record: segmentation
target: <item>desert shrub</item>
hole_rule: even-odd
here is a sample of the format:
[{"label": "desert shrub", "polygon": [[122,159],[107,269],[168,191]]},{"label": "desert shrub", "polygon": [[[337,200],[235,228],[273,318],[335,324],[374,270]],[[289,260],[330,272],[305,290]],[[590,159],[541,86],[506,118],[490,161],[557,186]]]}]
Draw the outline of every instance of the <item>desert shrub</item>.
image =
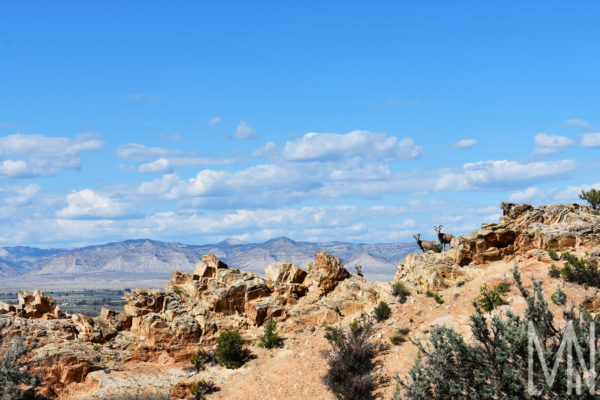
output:
[{"label": "desert shrub", "polygon": [[388,304],[384,301],[380,301],[378,305],[373,310],[375,318],[378,322],[380,322],[388,318],[391,314],[391,310]]},{"label": "desert shrub", "polygon": [[557,268],[555,264],[552,264],[550,268],[548,273],[551,278],[560,278],[561,274],[561,270],[558,268]]},{"label": "desert shrub", "polygon": [[266,348],[271,349],[275,347],[281,346],[282,342],[281,338],[278,334],[276,330],[276,322],[271,319],[266,322],[263,335],[259,339],[259,346]]},{"label": "desert shrub", "polygon": [[425,293],[427,297],[431,297],[432,298],[439,304],[443,304],[444,302],[443,298],[437,293],[430,290],[427,290],[426,293]]},{"label": "desert shrub", "polygon": [[325,337],[332,347],[326,356],[328,364],[328,370],[323,380],[337,399],[350,400],[372,400],[376,379],[373,373],[374,365],[373,361],[376,354],[376,345],[369,340],[372,329],[371,323],[363,321],[354,321],[347,330],[327,326]]},{"label": "desert shrub", "polygon": [[246,355],[242,347],[243,345],[243,340],[239,332],[230,327],[226,327],[217,339],[216,358],[219,363],[229,369],[239,368],[244,362]]},{"label": "desert shrub", "polygon": [[215,358],[214,354],[204,349],[199,349],[196,354],[192,355],[190,359],[190,363],[194,366],[197,372],[205,369],[206,365],[214,362]]},{"label": "desert shrub", "polygon": [[559,254],[554,250],[549,250],[548,254],[551,259],[555,261],[558,261],[560,258]]},{"label": "desert shrub", "polygon": [[392,294],[399,299],[400,303],[405,303],[407,298],[410,294],[410,291],[403,282],[399,281],[392,283]]},{"label": "desert shrub", "polygon": [[597,267],[593,265],[587,260],[578,257],[568,252],[563,252],[561,257],[566,260],[563,267],[560,271],[561,275],[566,281],[596,287],[600,287],[600,272]]},{"label": "desert shrub", "polygon": [[489,312],[502,305],[510,304],[503,297],[508,293],[509,289],[509,285],[505,283],[498,284],[492,290],[485,283],[480,289],[480,293],[476,300],[477,304],[485,311]]},{"label": "desert shrub", "polygon": [[213,382],[204,380],[199,381],[190,388],[190,391],[193,396],[193,400],[204,400],[206,395],[216,391],[216,387]]},{"label": "desert shrub", "polygon": [[[475,302],[475,312],[471,317],[472,342],[468,342],[451,328],[439,327],[432,329],[430,337],[430,346],[418,345],[422,358],[418,359],[405,380],[396,377],[399,384],[393,399],[479,399],[483,400],[502,399],[564,399],[568,398],[593,399],[584,385],[580,396],[572,396],[567,381],[573,378],[567,374],[567,356],[557,361],[557,372],[553,386],[547,386],[543,368],[538,357],[542,357],[550,370],[553,365],[565,331],[554,324],[554,317],[543,295],[541,282],[532,279],[533,293],[523,286],[519,271],[515,268],[513,276],[520,293],[526,301],[527,307],[522,316],[507,311],[505,316],[487,318]],[[591,327],[597,332],[600,327],[600,321],[594,320],[584,308],[564,312],[565,319],[573,324],[584,360],[590,360],[590,347]],[[534,353],[532,373],[534,387],[542,392],[537,396],[528,395],[528,375],[530,358],[528,348],[528,330],[531,323],[536,329],[542,351]],[[574,377],[586,377],[579,363],[574,361]],[[595,365],[589,367],[598,371],[600,360],[596,358]]]},{"label": "desert shrub", "polygon": [[579,198],[588,202],[594,211],[600,209],[600,190],[598,190],[593,188],[587,191],[582,190],[582,191],[578,196]]},{"label": "desert shrub", "polygon": [[37,391],[41,383],[41,377],[37,376],[31,376],[29,373],[29,366],[22,363],[21,359],[32,349],[25,345],[25,339],[21,336],[11,341],[4,353],[0,362],[0,399],[5,400],[25,400],[48,399],[38,394]]},{"label": "desert shrub", "polygon": [[432,250],[433,252],[437,253],[441,253],[443,249],[442,245],[438,243],[437,243],[433,245]]},{"label": "desert shrub", "polygon": [[553,303],[557,305],[562,306],[566,304],[566,294],[559,288],[561,287],[557,287],[557,291],[552,294],[551,299]]},{"label": "desert shrub", "polygon": [[394,332],[390,337],[390,342],[394,345],[398,345],[407,341],[408,340],[407,336],[410,331],[410,329],[406,328],[397,328]]}]

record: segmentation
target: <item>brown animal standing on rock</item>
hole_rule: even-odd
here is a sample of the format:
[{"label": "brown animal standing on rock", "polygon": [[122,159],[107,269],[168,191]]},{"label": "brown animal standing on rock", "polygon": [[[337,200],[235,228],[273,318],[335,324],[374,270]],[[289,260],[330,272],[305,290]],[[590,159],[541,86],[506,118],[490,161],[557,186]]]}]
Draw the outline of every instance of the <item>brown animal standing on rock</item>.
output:
[{"label": "brown animal standing on rock", "polygon": [[445,251],[445,246],[446,244],[450,245],[451,240],[455,237],[451,234],[445,234],[441,232],[443,225],[438,225],[440,226],[434,226],[434,230],[437,232],[439,241],[442,246],[442,250]]},{"label": "brown animal standing on rock", "polygon": [[417,243],[421,250],[425,253],[430,250],[433,250],[435,245],[438,244],[434,241],[424,241],[420,240],[420,238],[421,234],[419,233],[415,235],[412,236],[414,237],[417,242]]}]

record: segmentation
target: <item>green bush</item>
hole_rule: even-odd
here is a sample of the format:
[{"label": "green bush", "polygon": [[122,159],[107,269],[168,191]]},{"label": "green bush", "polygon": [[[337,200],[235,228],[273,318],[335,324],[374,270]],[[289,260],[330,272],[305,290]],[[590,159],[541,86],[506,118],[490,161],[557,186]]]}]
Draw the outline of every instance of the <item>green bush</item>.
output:
[{"label": "green bush", "polygon": [[549,271],[549,276],[552,278],[560,278],[561,274],[561,270],[557,268],[555,264],[552,264]]},{"label": "green bush", "polygon": [[282,342],[281,338],[278,334],[276,330],[276,322],[271,319],[266,322],[263,335],[259,339],[259,346],[270,349],[281,346]]},{"label": "green bush", "polygon": [[480,289],[480,293],[476,300],[477,304],[485,311],[489,312],[502,305],[510,304],[502,297],[507,294],[509,290],[509,285],[505,283],[498,284],[492,290],[485,283]]},{"label": "green bush", "polygon": [[582,190],[578,197],[583,200],[587,201],[589,203],[593,210],[597,210],[600,209],[600,190],[594,189],[593,188],[587,191]]},{"label": "green bush", "polygon": [[587,285],[595,287],[600,287],[600,272],[597,267],[593,265],[588,261],[578,257],[568,252],[563,252],[561,257],[566,260],[563,267],[560,271],[561,276],[567,281],[577,283],[583,285]]},{"label": "green bush", "polygon": [[190,363],[194,366],[197,372],[205,369],[206,364],[214,362],[214,355],[207,351],[203,349],[199,349],[196,354],[192,355],[190,359]]},{"label": "green bush", "polygon": [[399,281],[392,283],[392,294],[399,299],[400,303],[405,303],[408,296],[411,294],[409,289],[407,288],[403,282]]},{"label": "green bush", "polygon": [[204,400],[206,395],[216,391],[216,387],[213,382],[204,380],[199,381],[190,388],[190,391],[193,396],[193,400]]},{"label": "green bush", "polygon": [[373,398],[373,392],[375,388],[376,378],[373,373],[375,356],[377,347],[369,338],[373,327],[368,322],[360,321],[354,321],[346,331],[339,328],[327,327],[325,337],[332,347],[330,351],[326,353],[326,357],[329,369],[323,379],[337,400],[369,400]]},{"label": "green bush", "polygon": [[373,311],[376,319],[379,323],[380,322],[388,318],[391,314],[391,310],[388,304],[384,301],[380,301],[380,303],[375,307]]},{"label": "green bush", "polygon": [[555,261],[558,261],[560,258],[559,254],[554,250],[549,250],[548,254],[551,259]]},{"label": "green bush", "polygon": [[[563,359],[555,364],[555,359],[565,333],[564,329],[554,323],[554,317],[543,295],[541,282],[532,279],[533,293],[522,285],[519,271],[515,269],[513,274],[517,287],[527,306],[522,316],[509,311],[503,316],[486,317],[481,309],[474,303],[476,312],[471,316],[472,339],[466,340],[451,328],[441,326],[431,329],[429,346],[417,344],[422,355],[411,369],[406,379],[396,377],[398,384],[393,400],[408,399],[420,400],[473,399],[485,400],[508,399],[595,399],[595,395],[590,395],[584,384],[581,396],[571,392],[573,386],[566,384],[576,377],[587,377],[579,362],[572,363],[573,375],[567,375],[568,363]],[[592,331],[599,332],[600,321],[594,320],[586,310],[582,308],[564,312],[564,318],[572,323],[581,349],[583,360],[588,360],[596,345]],[[541,351],[530,358],[528,347],[530,323],[537,329]],[[546,384],[545,371],[541,366],[538,356],[542,357],[548,368],[557,367],[555,383],[551,386]],[[542,392],[536,397],[527,394],[529,370],[535,388]],[[597,356],[589,369],[599,371],[600,361]],[[534,368],[529,369],[530,359]]]},{"label": "green bush", "polygon": [[443,249],[442,245],[438,243],[437,243],[433,245],[432,250],[433,252],[437,253],[441,253]]},{"label": "green bush", "polygon": [[31,376],[29,373],[29,366],[20,361],[25,355],[31,351],[31,348],[25,345],[25,339],[21,336],[11,341],[6,350],[1,356],[0,367],[0,399],[5,400],[38,400],[47,399],[47,397],[39,395],[37,391],[41,383],[41,377],[37,376]]},{"label": "green bush", "polygon": [[243,345],[243,340],[239,332],[230,327],[226,327],[221,333],[217,341],[216,358],[219,363],[229,369],[235,369],[240,367],[245,362],[246,355],[242,347]]},{"label": "green bush", "polygon": [[397,328],[394,332],[390,337],[390,342],[394,345],[398,345],[407,341],[408,340],[407,336],[410,331],[408,328]]},{"label": "green bush", "polygon": [[557,291],[556,292],[552,294],[551,299],[553,303],[557,305],[562,306],[566,304],[566,294],[559,288],[561,287],[557,287]]},{"label": "green bush", "polygon": [[437,293],[430,290],[427,290],[426,293],[425,293],[427,297],[431,297],[432,298],[439,304],[443,304],[444,302],[443,298]]}]

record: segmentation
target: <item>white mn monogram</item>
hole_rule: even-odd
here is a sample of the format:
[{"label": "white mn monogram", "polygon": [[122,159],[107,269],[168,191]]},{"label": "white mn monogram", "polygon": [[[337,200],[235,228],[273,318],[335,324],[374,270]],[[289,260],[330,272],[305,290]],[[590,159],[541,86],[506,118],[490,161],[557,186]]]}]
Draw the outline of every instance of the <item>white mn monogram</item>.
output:
[{"label": "white mn monogram", "polygon": [[[567,385],[568,394],[571,395],[574,387],[577,395],[581,395],[583,379],[591,395],[595,394],[596,388],[595,355],[596,348],[595,325],[592,321],[590,324],[590,366],[588,370],[582,354],[572,322],[568,321],[564,330],[564,334],[554,361],[554,364],[550,375],[543,354],[543,352],[534,323],[530,321],[528,327],[528,394],[534,396],[541,394],[541,390],[536,389],[533,377],[534,359],[534,346],[539,358],[546,382],[549,388],[554,384],[557,372],[565,350],[567,350]],[[574,370],[573,359],[573,349],[574,347],[580,367],[583,372],[583,378],[579,373]]]}]

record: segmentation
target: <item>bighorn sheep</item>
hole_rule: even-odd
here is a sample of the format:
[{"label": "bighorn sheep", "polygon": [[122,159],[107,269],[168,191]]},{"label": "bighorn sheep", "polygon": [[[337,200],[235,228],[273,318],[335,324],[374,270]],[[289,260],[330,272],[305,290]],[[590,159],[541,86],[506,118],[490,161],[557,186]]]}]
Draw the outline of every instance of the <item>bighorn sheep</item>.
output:
[{"label": "bighorn sheep", "polygon": [[443,227],[444,226],[440,225],[438,226],[434,226],[434,230],[437,232],[439,241],[442,246],[442,250],[445,251],[445,246],[446,244],[450,245],[451,240],[455,237],[451,234],[445,234],[441,232]]},{"label": "bighorn sheep", "polygon": [[421,250],[425,253],[430,250],[433,250],[435,245],[438,244],[434,241],[427,241],[429,240],[424,241],[420,240],[420,238],[421,234],[419,233],[415,235],[412,236],[414,237],[417,242],[417,243]]},{"label": "bighorn sheep", "polygon": [[362,268],[362,266],[360,265],[356,265],[355,268],[357,271],[357,275],[361,277],[363,277]]}]

